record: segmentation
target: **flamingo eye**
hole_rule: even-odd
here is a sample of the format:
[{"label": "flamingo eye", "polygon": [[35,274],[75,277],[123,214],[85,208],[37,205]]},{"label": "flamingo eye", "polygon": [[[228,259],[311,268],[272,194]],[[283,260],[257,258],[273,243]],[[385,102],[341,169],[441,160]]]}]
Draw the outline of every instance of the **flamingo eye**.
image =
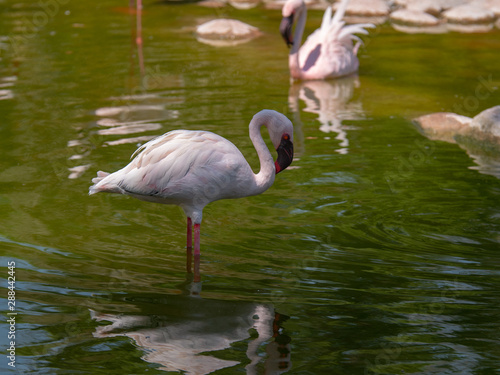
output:
[{"label": "flamingo eye", "polygon": [[285,133],[282,137],[282,139],[287,140],[291,139],[290,138],[289,134]]}]

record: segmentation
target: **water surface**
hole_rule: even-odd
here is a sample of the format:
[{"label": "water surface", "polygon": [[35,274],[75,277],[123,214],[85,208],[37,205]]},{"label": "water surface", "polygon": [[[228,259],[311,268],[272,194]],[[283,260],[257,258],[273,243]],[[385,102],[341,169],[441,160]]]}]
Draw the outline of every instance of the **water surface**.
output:
[{"label": "water surface", "polygon": [[[359,76],[335,81],[290,85],[287,66],[287,49],[279,35],[280,11],[258,8],[246,11],[204,9],[191,4],[146,3],[143,19],[143,70],[135,40],[135,15],[128,14],[127,5],[108,0],[95,5],[73,1],[54,9],[35,33],[28,28],[41,8],[34,3],[9,1],[2,3],[0,79],[0,244],[4,280],[8,278],[7,262],[16,262],[16,372],[10,368],[4,355],[0,363],[2,372],[47,374],[239,373],[344,374],[494,374],[500,369],[498,312],[499,304],[500,181],[455,144],[429,140],[419,133],[410,119],[431,112],[448,111],[470,116],[498,104],[500,31],[483,34],[406,35],[381,25],[364,39]],[[137,146],[157,135],[175,129],[203,129],[216,132],[237,144],[256,171],[259,163],[248,135],[248,122],[262,108],[278,110],[294,121],[296,157],[291,168],[280,174],[271,190],[260,196],[211,204],[205,210],[202,232],[202,283],[194,283],[185,271],[185,219],[180,208],[143,203],[127,197],[107,195],[87,196],[88,187],[97,170],[114,171],[124,166]],[[252,42],[231,48],[217,48],[199,43],[192,32],[197,24],[217,16],[230,16],[259,27],[265,34]],[[320,23],[322,13],[310,11],[307,33]],[[4,321],[0,335],[5,355],[8,327]],[[2,310],[7,311],[7,282],[2,284]],[[477,88],[488,82],[488,95],[477,96]]]}]

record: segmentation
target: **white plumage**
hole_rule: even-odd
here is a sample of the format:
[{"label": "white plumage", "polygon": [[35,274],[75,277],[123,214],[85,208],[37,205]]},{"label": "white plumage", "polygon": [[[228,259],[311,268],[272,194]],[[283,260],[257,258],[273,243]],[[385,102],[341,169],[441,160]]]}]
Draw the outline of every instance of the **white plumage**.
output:
[{"label": "white plumage", "polygon": [[[308,80],[334,78],[348,75],[357,71],[359,66],[357,54],[361,41],[355,34],[369,34],[364,28],[373,28],[373,24],[358,24],[345,26],[345,22],[342,20],[349,0],[342,0],[333,16],[331,7],[327,8],[324,14],[321,26],[309,36],[304,44],[300,46],[307,16],[307,9],[303,0],[288,0],[284,5],[282,11],[283,18],[280,28],[281,33],[288,45],[292,45],[289,56],[289,66],[291,77],[295,79]],[[292,27],[295,20],[297,23],[292,41]]]},{"label": "white plumage", "polygon": [[[221,199],[238,198],[262,193],[272,185],[276,174],[287,167],[293,159],[293,125],[283,114],[269,110],[263,110],[255,115],[249,125],[250,136],[258,154],[261,166],[259,173],[255,174],[238,148],[228,140],[214,133],[203,131],[174,130],[154,139],[139,148],[132,156],[133,160],[126,166],[117,172],[110,174],[100,171],[97,177],[93,179],[94,185],[90,187],[89,194],[108,192],[129,195],[142,200],[166,204],[174,204],[182,207],[188,219],[188,233],[187,246],[189,251],[192,245],[191,225],[195,224],[195,262],[199,252],[199,228],[202,218],[202,211],[206,204]],[[278,158],[275,163],[259,131],[262,126],[267,126],[273,144],[278,152]]]}]

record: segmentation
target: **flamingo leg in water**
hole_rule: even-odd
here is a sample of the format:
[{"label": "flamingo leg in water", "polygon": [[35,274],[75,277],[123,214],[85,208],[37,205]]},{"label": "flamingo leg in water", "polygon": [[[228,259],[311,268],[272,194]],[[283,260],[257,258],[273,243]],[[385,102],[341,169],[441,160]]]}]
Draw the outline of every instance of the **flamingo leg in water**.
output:
[{"label": "flamingo leg in water", "polygon": [[195,224],[194,227],[194,281],[198,283],[201,279],[199,271],[200,261],[200,224]]},{"label": "flamingo leg in water", "polygon": [[191,274],[192,253],[192,220],[189,216],[187,219],[187,236],[186,257],[186,271]]}]

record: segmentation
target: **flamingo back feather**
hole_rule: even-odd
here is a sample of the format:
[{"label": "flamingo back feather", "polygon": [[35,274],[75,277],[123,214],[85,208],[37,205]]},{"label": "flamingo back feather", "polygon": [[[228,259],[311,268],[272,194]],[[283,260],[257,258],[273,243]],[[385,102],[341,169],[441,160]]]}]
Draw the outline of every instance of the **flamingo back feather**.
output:
[{"label": "flamingo back feather", "polygon": [[[343,19],[349,0],[342,0],[332,18],[332,12],[331,7],[327,8],[323,17],[321,28],[321,32],[325,37],[326,43],[332,43],[339,42],[350,49],[353,49],[354,53],[356,54],[359,47],[362,43],[361,39],[354,34],[360,34],[367,35],[368,31],[364,28],[374,28],[375,26],[369,23],[346,25]],[[353,41],[357,42],[354,48],[351,46]]]}]

